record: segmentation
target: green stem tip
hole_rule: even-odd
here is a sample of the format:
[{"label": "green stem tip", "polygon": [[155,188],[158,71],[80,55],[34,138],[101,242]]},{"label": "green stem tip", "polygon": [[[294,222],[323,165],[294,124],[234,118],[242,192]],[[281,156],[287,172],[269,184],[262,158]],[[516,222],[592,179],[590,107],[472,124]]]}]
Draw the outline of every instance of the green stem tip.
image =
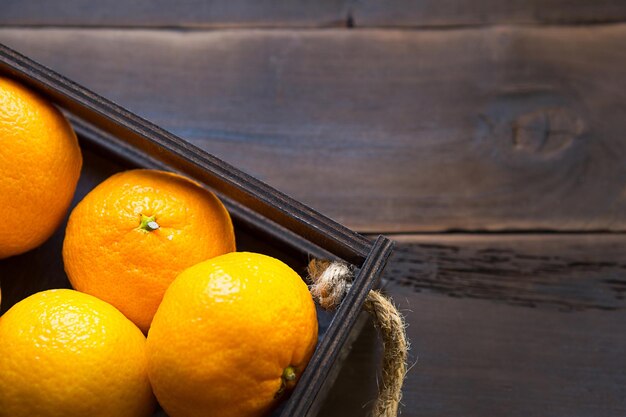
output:
[{"label": "green stem tip", "polygon": [[295,380],[297,376],[296,375],[295,369],[292,365],[285,368],[281,377],[281,385],[276,393],[275,392],[274,398],[277,399],[281,397],[285,392],[287,388],[287,384]]},{"label": "green stem tip", "polygon": [[296,379],[296,375],[295,370],[292,366],[289,366],[284,369],[282,378],[283,377],[286,381],[292,381]]},{"label": "green stem tip", "polygon": [[156,230],[160,228],[159,224],[156,221],[156,217],[154,216],[146,216],[142,214],[141,217],[139,228],[146,231],[150,232]]}]

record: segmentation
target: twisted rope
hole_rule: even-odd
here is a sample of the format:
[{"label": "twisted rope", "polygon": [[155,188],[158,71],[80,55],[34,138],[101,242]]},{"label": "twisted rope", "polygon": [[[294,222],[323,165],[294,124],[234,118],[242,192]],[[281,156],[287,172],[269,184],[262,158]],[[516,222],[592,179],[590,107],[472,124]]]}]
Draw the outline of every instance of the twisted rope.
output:
[{"label": "twisted rope", "polygon": [[[401,389],[406,374],[407,364],[408,345],[403,317],[389,299],[376,290],[370,290],[364,305],[364,309],[371,314],[375,325],[380,330],[383,346],[382,371],[382,382],[374,409],[374,417],[393,417],[397,416],[402,393]],[[354,274],[353,268],[344,263],[319,260],[314,259],[309,263],[308,272],[311,282],[310,291],[313,296],[324,309],[332,310],[338,307],[351,285]]]}]

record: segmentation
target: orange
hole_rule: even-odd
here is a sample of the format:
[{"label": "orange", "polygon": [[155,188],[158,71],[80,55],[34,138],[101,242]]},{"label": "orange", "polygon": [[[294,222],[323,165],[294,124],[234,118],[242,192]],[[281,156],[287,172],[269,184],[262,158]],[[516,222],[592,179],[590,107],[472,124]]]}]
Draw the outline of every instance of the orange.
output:
[{"label": "orange", "polygon": [[15,305],[0,318],[0,417],[148,417],[154,411],[155,404],[146,371],[146,341],[141,331],[112,306],[94,297],[71,290],[64,289],[40,292],[25,299]]},{"label": "orange", "polygon": [[53,106],[45,100],[14,81],[0,77],[0,220],[0,259],[23,253],[38,246],[48,239],[58,227],[65,216],[73,197],[80,173],[82,158],[76,136],[65,117]]},{"label": "orange", "polygon": [[315,306],[306,284],[293,270],[279,260],[260,254],[237,252],[217,257],[191,267],[178,276],[167,291],[158,310],[148,335],[147,348],[149,377],[158,400],[170,417],[252,417],[265,415],[287,391],[292,388],[304,370],[315,348],[318,330]]},{"label": "orange", "polygon": [[114,175],[97,186],[79,203],[70,216],[63,247],[65,269],[74,288],[98,297],[116,307],[146,333],[165,291],[173,279],[186,268],[201,261],[235,250],[235,240],[232,222],[227,211],[215,195],[190,180],[176,174],[151,170],[131,170]]}]

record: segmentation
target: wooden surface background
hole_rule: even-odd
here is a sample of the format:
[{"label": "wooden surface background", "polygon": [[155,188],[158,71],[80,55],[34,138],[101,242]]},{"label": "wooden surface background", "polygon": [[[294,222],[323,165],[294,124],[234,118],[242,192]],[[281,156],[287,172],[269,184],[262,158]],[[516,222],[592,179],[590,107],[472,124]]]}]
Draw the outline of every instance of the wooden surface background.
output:
[{"label": "wooden surface background", "polygon": [[[82,1],[7,0],[0,2],[0,40],[250,173],[360,232],[392,234],[399,245],[387,268],[388,290],[407,318],[412,367],[405,386],[402,416],[626,416],[626,129],[626,2],[612,0],[444,0],[199,1]],[[366,416],[377,389],[375,375],[380,348],[374,329],[361,334],[320,416]]]}]

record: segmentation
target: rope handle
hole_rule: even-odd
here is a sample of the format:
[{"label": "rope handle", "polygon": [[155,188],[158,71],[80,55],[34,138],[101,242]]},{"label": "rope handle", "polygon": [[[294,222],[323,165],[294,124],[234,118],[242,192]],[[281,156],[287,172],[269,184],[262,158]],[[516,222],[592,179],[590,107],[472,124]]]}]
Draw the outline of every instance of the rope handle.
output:
[{"label": "rope handle", "polygon": [[[404,319],[390,299],[376,290],[371,290],[368,295],[364,304],[364,309],[373,316],[374,325],[380,330],[383,346],[382,371],[382,382],[374,408],[374,417],[397,417],[402,394],[401,390],[406,373],[408,351],[409,347],[405,329]],[[312,283],[309,287],[311,293],[323,309],[332,310],[338,307],[351,285],[354,275],[354,271],[352,267],[342,262],[335,262],[313,259],[308,266],[308,272],[309,278]]]}]

